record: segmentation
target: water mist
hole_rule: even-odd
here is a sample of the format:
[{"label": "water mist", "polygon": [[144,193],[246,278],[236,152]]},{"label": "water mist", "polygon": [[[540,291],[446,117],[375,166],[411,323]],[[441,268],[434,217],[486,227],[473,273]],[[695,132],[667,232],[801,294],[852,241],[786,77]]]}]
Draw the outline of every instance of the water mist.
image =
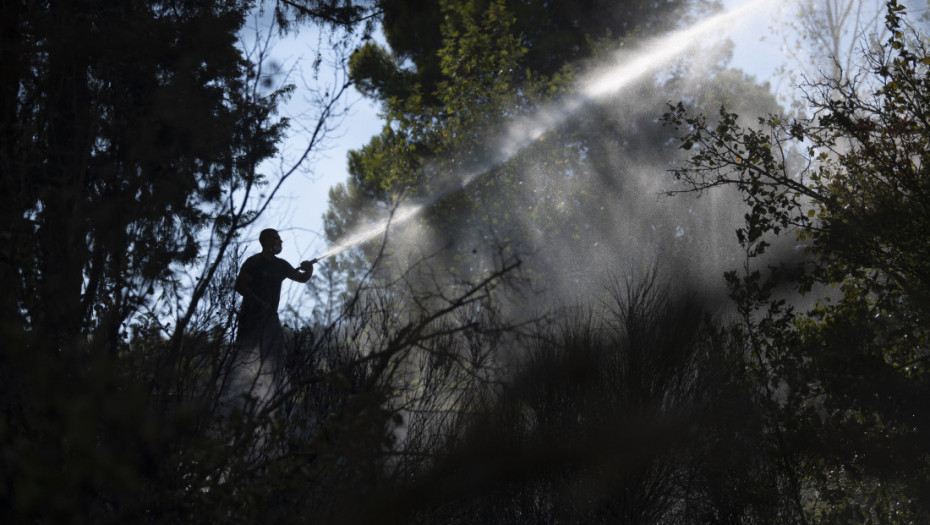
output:
[{"label": "water mist", "polygon": [[491,169],[504,163],[589,105],[609,96],[616,96],[639,81],[667,66],[703,41],[715,39],[732,31],[742,22],[751,19],[756,12],[768,4],[768,0],[754,0],[738,8],[709,17],[688,27],[642,43],[636,53],[622,50],[614,54],[612,63],[592,71],[580,80],[572,91],[577,94],[560,104],[542,108],[532,115],[512,121],[492,143],[497,147],[487,153],[484,161],[461,173],[455,174],[457,183],[421,202],[399,205],[389,217],[377,224],[356,230],[333,243],[329,249],[314,260],[321,260],[384,235],[391,225],[399,225],[413,218],[442,198],[456,191],[460,191]]}]

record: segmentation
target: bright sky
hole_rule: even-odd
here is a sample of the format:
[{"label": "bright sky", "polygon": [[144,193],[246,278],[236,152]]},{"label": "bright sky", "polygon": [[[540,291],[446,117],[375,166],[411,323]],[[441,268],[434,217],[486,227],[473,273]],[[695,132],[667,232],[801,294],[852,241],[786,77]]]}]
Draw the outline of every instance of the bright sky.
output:
[{"label": "bright sky", "polygon": [[[325,252],[328,247],[324,237],[322,215],[327,210],[329,189],[347,178],[347,151],[360,148],[379,132],[382,126],[376,105],[350,89],[346,100],[352,105],[349,114],[339,125],[323,151],[317,153],[310,163],[311,173],[296,172],[282,187],[273,205],[246,237],[248,254],[258,251],[257,236],[261,228],[270,227],[278,228],[284,241],[284,249],[281,256],[295,265],[301,260],[314,258]],[[732,67],[740,68],[762,80],[767,80],[782,60],[778,45],[769,34],[772,17],[766,15],[768,10],[764,8],[752,19],[739,26],[729,36],[735,43]],[[298,61],[307,62],[306,55],[314,56],[318,40],[307,32],[299,34],[297,38],[278,42],[274,50],[273,57],[288,67]],[[304,110],[300,90],[301,82],[297,80],[298,90],[284,113],[295,120]],[[748,4],[749,0],[724,0],[723,5],[729,10]],[[286,147],[300,148],[302,144],[298,136],[291,139]],[[321,72],[320,81],[327,81],[325,72]],[[780,5],[781,1],[772,1],[772,5]],[[768,39],[759,40],[768,34]]]}]

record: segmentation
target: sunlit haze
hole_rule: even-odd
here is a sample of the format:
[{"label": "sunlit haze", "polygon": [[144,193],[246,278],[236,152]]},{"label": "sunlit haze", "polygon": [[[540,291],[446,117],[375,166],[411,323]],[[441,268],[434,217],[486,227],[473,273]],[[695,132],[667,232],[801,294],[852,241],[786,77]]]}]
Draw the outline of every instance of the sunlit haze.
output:
[{"label": "sunlit haze", "polygon": [[609,95],[615,95],[639,80],[670,64],[698,44],[710,39],[724,39],[744,23],[754,20],[760,10],[771,3],[767,0],[755,0],[736,8],[707,18],[691,26],[640,44],[637,52],[623,49],[615,53],[612,63],[591,72],[581,80],[574,90],[578,95],[557,106],[543,108],[533,115],[510,123],[497,141],[497,151],[487,152],[488,161],[456,175],[459,183],[423,202],[402,206],[379,224],[369,225],[342,238],[317,258],[321,259],[334,255],[359,244],[381,237],[389,227],[404,223],[444,196],[465,187],[493,167],[505,162],[573,115],[587,104]]}]

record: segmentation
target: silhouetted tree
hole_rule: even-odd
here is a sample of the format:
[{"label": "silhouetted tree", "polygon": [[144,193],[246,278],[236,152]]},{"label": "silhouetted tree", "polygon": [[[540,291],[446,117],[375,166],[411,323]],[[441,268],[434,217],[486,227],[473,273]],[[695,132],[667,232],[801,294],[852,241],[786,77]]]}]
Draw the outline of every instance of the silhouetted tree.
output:
[{"label": "silhouetted tree", "polygon": [[[927,220],[928,101],[930,96],[926,39],[908,29],[901,4],[890,0],[886,12],[887,40],[869,56],[861,74],[811,82],[807,99],[813,119],[788,121],[772,115],[757,130],[736,125],[736,116],[722,109],[719,122],[712,126],[678,106],[667,118],[687,131],[683,147],[695,150],[689,164],[676,174],[698,192],[725,185],[738,187],[750,207],[745,226],[737,232],[747,255],[743,270],[727,275],[742,321],[741,337],[767,396],[769,425],[778,432],[785,471],[794,471],[793,488],[800,516],[815,521],[920,521],[927,516],[927,381],[927,242],[923,233]],[[763,271],[762,263],[777,263],[783,252],[771,250],[779,234],[797,235],[790,243],[805,251],[805,257],[786,260],[772,272]],[[796,312],[789,290],[821,298],[808,312]]]},{"label": "silhouetted tree", "polygon": [[[236,41],[246,16],[257,5],[250,1],[118,1],[96,0],[37,2],[14,0],[0,5],[2,49],[0,56],[0,236],[4,245],[0,257],[0,378],[2,397],[2,512],[4,521],[174,521],[190,511],[192,471],[222,477],[197,454],[215,445],[206,413],[224,359],[231,300],[217,289],[217,278],[229,269],[224,258],[240,230],[254,220],[257,210],[249,205],[259,188],[272,195],[280,178],[259,171],[259,164],[274,154],[287,122],[274,116],[278,104],[291,89],[266,90]],[[332,97],[321,107],[322,121],[328,118]],[[205,313],[203,305],[219,307]],[[307,140],[315,148],[318,136]]]}]

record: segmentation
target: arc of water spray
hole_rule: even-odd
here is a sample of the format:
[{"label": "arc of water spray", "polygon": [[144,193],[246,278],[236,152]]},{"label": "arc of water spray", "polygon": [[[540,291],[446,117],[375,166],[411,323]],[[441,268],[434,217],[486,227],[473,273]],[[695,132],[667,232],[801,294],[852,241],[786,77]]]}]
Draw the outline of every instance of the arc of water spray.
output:
[{"label": "arc of water spray", "polygon": [[711,34],[717,36],[731,32],[742,22],[751,18],[755,11],[768,4],[770,0],[754,0],[732,10],[709,17],[693,25],[647,42],[643,46],[644,51],[633,53],[616,53],[614,64],[594,70],[577,85],[578,94],[559,105],[542,109],[530,116],[515,121],[506,127],[496,150],[489,152],[489,159],[461,175],[458,184],[434,195],[426,201],[413,205],[400,206],[387,220],[363,230],[356,231],[333,244],[325,253],[316,258],[314,262],[324,259],[383,235],[392,224],[401,224],[411,219],[443,197],[466,187],[481,175],[502,164],[533,143],[546,133],[564,122],[587,104],[623,90],[647,74],[654,72],[684,53],[702,39]]}]

